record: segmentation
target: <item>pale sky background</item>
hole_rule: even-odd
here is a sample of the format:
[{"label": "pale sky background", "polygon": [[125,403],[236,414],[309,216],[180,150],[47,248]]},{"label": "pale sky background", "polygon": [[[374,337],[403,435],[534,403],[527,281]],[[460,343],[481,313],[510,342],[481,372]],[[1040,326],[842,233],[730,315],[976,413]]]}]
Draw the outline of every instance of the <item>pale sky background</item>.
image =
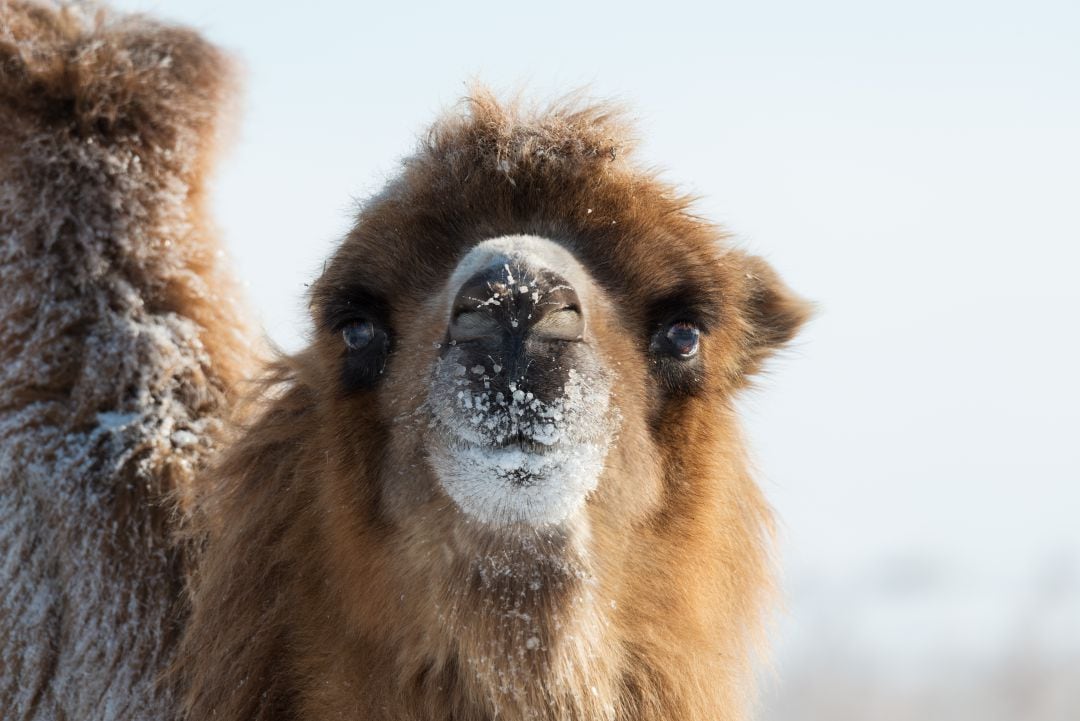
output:
[{"label": "pale sky background", "polygon": [[[932,618],[959,644],[984,642],[985,630],[1008,623],[1010,612],[993,604],[1044,582],[1080,589],[1080,282],[1080,2],[898,2],[584,3],[256,3],[197,0],[124,1],[116,4],[192,24],[241,59],[246,69],[246,101],[236,146],[220,166],[214,202],[230,251],[269,336],[288,350],[301,347],[306,329],[304,291],[348,225],[353,201],[379,188],[437,113],[463,96],[467,78],[545,98],[587,84],[597,96],[623,99],[639,117],[642,162],[664,168],[668,178],[703,196],[700,211],[731,229],[744,246],[769,258],[794,288],[820,304],[820,316],[743,404],[764,487],[781,518],[781,555],[793,600],[786,628],[812,623],[814,591],[878,584],[890,599],[925,584],[964,582],[957,601],[864,618],[864,626],[912,637]],[[1079,607],[1062,622],[1078,626]]]}]

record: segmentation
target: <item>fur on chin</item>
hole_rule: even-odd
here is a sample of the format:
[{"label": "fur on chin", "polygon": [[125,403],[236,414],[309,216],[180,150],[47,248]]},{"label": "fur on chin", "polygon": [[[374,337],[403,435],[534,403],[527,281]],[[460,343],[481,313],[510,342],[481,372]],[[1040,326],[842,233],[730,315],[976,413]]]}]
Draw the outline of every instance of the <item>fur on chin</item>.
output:
[{"label": "fur on chin", "polygon": [[474,520],[495,526],[522,524],[537,526],[560,524],[579,512],[588,496],[595,488],[603,469],[607,447],[599,444],[582,444],[541,453],[529,452],[514,448],[493,449],[474,446],[462,446],[435,449],[430,452],[431,463],[443,489],[464,513]]},{"label": "fur on chin", "polygon": [[[562,395],[549,404],[518,391],[506,399],[502,393],[457,391],[455,384],[434,380],[427,404],[440,430],[427,438],[428,461],[442,488],[464,514],[476,521],[494,526],[520,523],[533,526],[560,524],[582,510],[584,502],[595,489],[604,470],[607,453],[617,433],[618,415],[610,406],[610,383],[599,370],[587,375],[572,369]],[[536,416],[533,445],[524,449],[516,445],[495,445],[501,434],[498,413],[514,419]]]}]

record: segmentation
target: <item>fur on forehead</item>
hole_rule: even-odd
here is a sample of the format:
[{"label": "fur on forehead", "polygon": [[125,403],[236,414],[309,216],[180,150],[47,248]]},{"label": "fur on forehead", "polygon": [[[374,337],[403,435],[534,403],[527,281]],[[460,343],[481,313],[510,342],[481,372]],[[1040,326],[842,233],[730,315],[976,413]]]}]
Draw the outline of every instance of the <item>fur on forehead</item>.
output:
[{"label": "fur on forehead", "polygon": [[702,267],[715,264],[723,232],[689,212],[691,198],[632,162],[633,141],[625,115],[616,106],[565,100],[541,109],[524,107],[520,102],[501,103],[488,91],[479,87],[426,133],[414,154],[403,161],[401,174],[362,206],[355,225],[312,292],[315,303],[336,290],[359,285],[372,294],[401,300],[417,300],[443,281],[465,253],[478,242],[500,236],[526,234],[550,238],[569,248],[604,285],[610,288],[654,287],[660,296],[687,277],[707,289],[712,280]]}]

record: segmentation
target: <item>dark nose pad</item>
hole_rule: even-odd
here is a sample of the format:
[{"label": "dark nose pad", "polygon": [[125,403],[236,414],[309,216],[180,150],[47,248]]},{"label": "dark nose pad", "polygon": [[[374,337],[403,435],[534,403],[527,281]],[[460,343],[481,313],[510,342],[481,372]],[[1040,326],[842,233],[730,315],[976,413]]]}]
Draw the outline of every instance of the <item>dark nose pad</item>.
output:
[{"label": "dark nose pad", "polygon": [[576,291],[562,276],[548,269],[534,270],[501,256],[466,281],[457,292],[452,308],[449,339],[458,343],[477,342],[501,348],[508,352],[533,341],[577,341],[583,339],[584,321],[580,299]]}]

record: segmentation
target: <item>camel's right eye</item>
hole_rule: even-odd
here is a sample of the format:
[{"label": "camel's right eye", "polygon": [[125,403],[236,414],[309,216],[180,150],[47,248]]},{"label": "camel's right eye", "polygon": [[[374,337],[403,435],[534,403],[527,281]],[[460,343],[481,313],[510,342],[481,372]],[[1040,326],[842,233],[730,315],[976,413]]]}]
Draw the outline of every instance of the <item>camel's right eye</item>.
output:
[{"label": "camel's right eye", "polygon": [[354,321],[347,324],[342,328],[342,333],[343,339],[347,347],[351,350],[360,350],[367,347],[373,341],[375,334],[375,330],[373,324],[369,321],[363,320],[361,321]]},{"label": "camel's right eye", "polygon": [[362,318],[350,320],[339,326],[339,331],[345,347],[342,353],[344,386],[348,391],[371,387],[383,372],[389,355],[390,339],[387,327],[375,320]]}]

